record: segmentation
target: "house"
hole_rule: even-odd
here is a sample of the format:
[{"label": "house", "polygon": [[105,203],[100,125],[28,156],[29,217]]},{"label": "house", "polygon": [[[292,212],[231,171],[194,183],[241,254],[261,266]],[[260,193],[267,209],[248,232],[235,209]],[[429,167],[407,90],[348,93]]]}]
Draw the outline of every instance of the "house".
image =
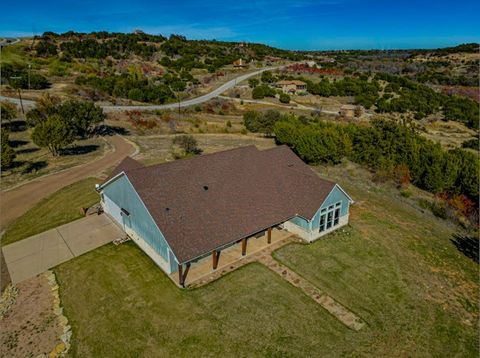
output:
[{"label": "house", "polygon": [[262,233],[267,233],[270,241],[271,230],[279,228],[286,230],[310,242],[348,223],[350,205],[353,201],[338,184],[320,178],[285,145],[266,150],[258,150],[254,145],[146,167],[131,158],[124,159],[102,185],[97,185],[104,211],[112,217],[144,252],[167,274],[179,277],[177,283],[182,287],[185,281],[185,272],[202,260],[212,260],[215,270],[221,252],[233,246],[242,246],[242,256],[246,254],[249,241]]},{"label": "house", "polygon": [[242,58],[240,58],[238,59],[233,62],[233,66],[236,68],[241,68],[246,67],[248,66]]},{"label": "house", "polygon": [[281,89],[284,93],[289,94],[298,94],[304,92],[306,92],[307,88],[307,84],[305,82],[298,80],[282,80],[275,83],[275,87]]}]

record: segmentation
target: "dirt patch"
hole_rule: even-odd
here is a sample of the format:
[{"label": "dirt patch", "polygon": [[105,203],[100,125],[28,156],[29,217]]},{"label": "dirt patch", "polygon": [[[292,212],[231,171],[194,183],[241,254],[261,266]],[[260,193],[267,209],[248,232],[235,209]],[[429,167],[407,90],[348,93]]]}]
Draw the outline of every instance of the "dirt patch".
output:
[{"label": "dirt patch", "polygon": [[40,275],[31,279],[25,281],[17,285],[18,291],[16,302],[11,308],[1,322],[0,327],[0,356],[5,357],[23,357],[36,356],[40,354],[48,354],[57,344],[61,343],[60,337],[63,332],[62,328],[58,325],[53,308],[53,297],[50,286],[47,279],[44,275]]}]

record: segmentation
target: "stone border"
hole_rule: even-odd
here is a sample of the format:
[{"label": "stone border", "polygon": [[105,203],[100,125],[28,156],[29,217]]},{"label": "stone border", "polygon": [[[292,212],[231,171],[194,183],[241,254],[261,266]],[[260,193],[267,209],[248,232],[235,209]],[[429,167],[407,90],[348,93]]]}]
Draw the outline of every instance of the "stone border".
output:
[{"label": "stone border", "polygon": [[18,288],[12,284],[8,284],[4,291],[3,291],[2,295],[0,299],[0,321],[3,319],[10,309],[15,303],[18,295]]},{"label": "stone border", "polygon": [[[50,286],[52,292],[53,298],[53,309],[58,325],[62,328],[63,332],[59,338],[61,341],[61,343],[57,344],[54,348],[48,355],[49,358],[62,357],[67,353],[70,347],[70,342],[72,334],[71,327],[68,323],[68,319],[63,313],[63,308],[61,305],[59,294],[59,287],[54,273],[50,270],[44,273],[44,274]],[[36,358],[44,357],[48,357],[45,355],[41,355]]]}]

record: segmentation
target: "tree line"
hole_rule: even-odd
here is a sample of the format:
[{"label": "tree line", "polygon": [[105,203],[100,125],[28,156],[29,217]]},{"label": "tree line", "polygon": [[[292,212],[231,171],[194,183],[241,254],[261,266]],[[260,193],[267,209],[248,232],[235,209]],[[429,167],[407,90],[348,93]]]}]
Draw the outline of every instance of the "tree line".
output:
[{"label": "tree line", "polygon": [[351,124],[345,125],[314,121],[305,122],[294,116],[283,116],[272,126],[277,142],[289,145],[301,158],[310,163],[319,163],[323,162],[338,163],[346,157],[355,162],[373,169],[393,173],[398,166],[406,166],[412,179],[413,184],[421,188],[436,194],[447,192],[454,194],[463,194],[478,203],[479,187],[479,160],[476,155],[461,149],[445,150],[438,144],[424,138],[417,134],[413,128],[380,119],[374,120],[370,126],[362,126]]}]

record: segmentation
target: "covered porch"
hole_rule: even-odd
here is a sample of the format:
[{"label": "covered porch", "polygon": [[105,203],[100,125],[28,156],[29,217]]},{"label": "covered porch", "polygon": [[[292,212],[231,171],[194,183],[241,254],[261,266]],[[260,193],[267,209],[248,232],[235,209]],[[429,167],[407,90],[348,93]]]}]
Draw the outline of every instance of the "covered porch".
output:
[{"label": "covered porch", "polygon": [[178,271],[169,275],[172,280],[180,287],[195,286],[201,285],[216,279],[224,273],[231,271],[251,261],[252,257],[257,254],[266,250],[272,250],[280,247],[283,242],[287,242],[287,238],[291,237],[292,233],[278,227],[273,227],[247,238],[241,240],[234,244],[224,248],[217,250],[195,262],[179,265]]}]

